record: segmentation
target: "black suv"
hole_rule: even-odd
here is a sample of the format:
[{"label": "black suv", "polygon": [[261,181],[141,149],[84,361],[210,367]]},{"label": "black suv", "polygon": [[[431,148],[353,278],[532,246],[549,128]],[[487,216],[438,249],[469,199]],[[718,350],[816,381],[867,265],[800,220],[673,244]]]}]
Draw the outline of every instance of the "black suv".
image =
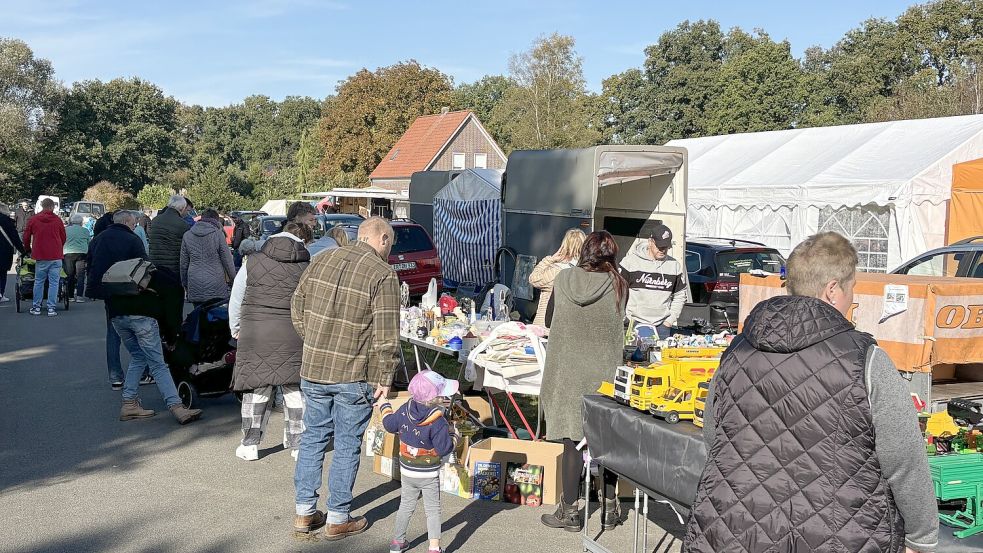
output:
[{"label": "black suv", "polygon": [[687,238],[686,243],[686,258],[685,263],[694,303],[708,306],[707,320],[714,329],[736,329],[739,321],[739,282],[741,273],[781,274],[786,264],[785,258],[775,249],[760,243],[737,239],[719,238]]}]

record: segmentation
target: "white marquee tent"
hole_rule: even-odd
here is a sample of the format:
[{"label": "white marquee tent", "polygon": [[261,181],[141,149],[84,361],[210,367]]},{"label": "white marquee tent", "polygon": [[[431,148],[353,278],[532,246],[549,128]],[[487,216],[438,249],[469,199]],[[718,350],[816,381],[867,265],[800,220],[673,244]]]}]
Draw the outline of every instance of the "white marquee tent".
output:
[{"label": "white marquee tent", "polygon": [[850,237],[859,248],[861,270],[885,271],[929,249],[943,245],[953,164],[983,157],[983,114],[954,117],[800,129],[674,140],[667,145],[687,147],[689,155],[687,235],[732,237],[763,242],[788,254],[797,243],[817,231],[834,230]]}]

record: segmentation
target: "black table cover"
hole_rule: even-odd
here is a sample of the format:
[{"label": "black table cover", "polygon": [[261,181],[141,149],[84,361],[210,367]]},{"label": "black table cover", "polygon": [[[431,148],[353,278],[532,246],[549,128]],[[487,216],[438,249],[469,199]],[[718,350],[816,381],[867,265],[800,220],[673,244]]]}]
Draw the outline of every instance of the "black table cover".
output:
[{"label": "black table cover", "polygon": [[[686,421],[671,425],[654,417],[620,404],[605,396],[591,395],[584,397],[583,406],[584,430],[592,457],[601,465],[627,478],[642,488],[668,499],[687,510],[691,506],[706,459],[706,451],[700,429]],[[954,529],[941,525],[938,553],[983,553],[983,533],[959,540],[952,535]]]}]

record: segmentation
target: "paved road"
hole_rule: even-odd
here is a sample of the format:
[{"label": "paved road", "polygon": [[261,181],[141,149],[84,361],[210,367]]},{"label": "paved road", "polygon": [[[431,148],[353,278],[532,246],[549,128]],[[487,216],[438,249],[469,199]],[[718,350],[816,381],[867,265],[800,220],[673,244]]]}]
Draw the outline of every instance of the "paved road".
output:
[{"label": "paved road", "polygon": [[[143,386],[140,391],[144,406],[163,412],[152,419],[118,422],[119,394],[108,387],[103,344],[105,330],[102,303],[86,303],[52,318],[16,314],[11,303],[0,308],[0,499],[0,551],[13,553],[86,551],[141,552],[175,551],[188,552],[386,551],[399,502],[398,485],[371,473],[371,464],[363,462],[356,485],[354,513],[367,516],[373,525],[365,534],[334,543],[297,541],[290,534],[293,505],[293,460],[278,445],[281,421],[272,419],[265,445],[269,454],[255,462],[239,461],[233,453],[240,436],[238,405],[232,396],[204,401],[204,420],[181,428],[165,410],[155,386]],[[544,528],[537,519],[550,510],[468,501],[443,494],[445,549],[463,552],[503,551],[544,553],[581,551],[579,535]],[[649,546],[652,551],[679,551],[679,541],[653,523],[649,527]],[[623,526],[601,538],[612,551],[631,551],[631,530]],[[426,533],[422,507],[411,523],[410,536],[416,552],[426,551]],[[652,506],[652,519],[679,537],[682,530],[665,507]]]}]

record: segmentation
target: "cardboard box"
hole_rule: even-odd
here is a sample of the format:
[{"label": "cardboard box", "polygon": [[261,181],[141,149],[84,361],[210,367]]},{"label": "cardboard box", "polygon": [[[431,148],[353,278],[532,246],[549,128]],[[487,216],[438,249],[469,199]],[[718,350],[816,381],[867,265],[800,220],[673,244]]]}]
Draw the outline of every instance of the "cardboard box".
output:
[{"label": "cardboard box", "polygon": [[471,445],[466,464],[470,473],[474,475],[475,465],[479,462],[499,462],[503,468],[509,463],[537,465],[543,467],[543,503],[549,505],[556,504],[560,494],[562,486],[559,470],[561,457],[563,452],[563,446],[557,443],[524,441],[502,438],[489,438]]},{"label": "cardboard box", "polygon": [[399,446],[398,437],[394,434],[386,433],[383,443],[382,453],[374,456],[373,463],[373,472],[396,481],[400,480],[399,469]]}]

